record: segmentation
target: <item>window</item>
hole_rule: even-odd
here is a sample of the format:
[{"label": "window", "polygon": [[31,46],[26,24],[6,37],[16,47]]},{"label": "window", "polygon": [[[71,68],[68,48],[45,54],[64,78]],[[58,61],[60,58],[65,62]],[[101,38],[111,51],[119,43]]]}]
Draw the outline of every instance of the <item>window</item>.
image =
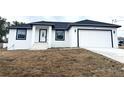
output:
[{"label": "window", "polygon": [[27,30],[25,29],[18,29],[17,32],[16,36],[16,40],[26,40],[26,38]]},{"label": "window", "polygon": [[64,41],[65,39],[65,31],[56,31],[55,34],[55,40],[60,41]]}]

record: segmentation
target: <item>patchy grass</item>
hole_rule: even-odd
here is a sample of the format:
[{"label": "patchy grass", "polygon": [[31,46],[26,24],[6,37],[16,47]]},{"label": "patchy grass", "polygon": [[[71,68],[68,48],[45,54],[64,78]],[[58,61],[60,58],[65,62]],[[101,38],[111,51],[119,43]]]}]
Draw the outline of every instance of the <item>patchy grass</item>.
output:
[{"label": "patchy grass", "polygon": [[104,76],[124,76],[124,64],[122,64],[120,63],[105,57],[91,52],[87,50],[81,49],[48,49],[50,50],[40,51],[8,51],[2,50],[0,54],[0,76],[19,77],[73,77],[78,77],[101,76],[99,77]]}]

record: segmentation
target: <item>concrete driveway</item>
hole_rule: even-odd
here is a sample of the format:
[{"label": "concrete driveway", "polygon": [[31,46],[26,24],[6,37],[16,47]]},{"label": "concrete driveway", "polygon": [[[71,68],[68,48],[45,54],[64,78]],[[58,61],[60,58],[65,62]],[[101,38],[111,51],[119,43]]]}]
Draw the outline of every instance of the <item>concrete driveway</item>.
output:
[{"label": "concrete driveway", "polygon": [[91,51],[102,55],[110,58],[114,60],[118,61],[122,63],[124,63],[124,49],[120,49],[110,48],[86,48],[86,49]]}]

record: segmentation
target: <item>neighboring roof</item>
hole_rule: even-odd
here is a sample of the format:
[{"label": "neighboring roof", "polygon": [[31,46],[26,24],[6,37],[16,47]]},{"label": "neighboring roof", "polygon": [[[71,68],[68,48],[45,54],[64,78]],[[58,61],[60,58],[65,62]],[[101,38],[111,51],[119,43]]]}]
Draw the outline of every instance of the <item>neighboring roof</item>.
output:
[{"label": "neighboring roof", "polygon": [[99,27],[107,27],[118,28],[122,26],[114,24],[113,24],[101,22],[89,20],[82,20],[84,21],[72,22],[52,22],[44,21],[34,22],[30,23],[17,26],[11,26],[10,29],[23,28],[31,29],[32,27],[32,25],[46,25],[54,27],[52,28],[56,30],[61,30],[59,29],[63,30],[67,30],[70,28],[68,27],[75,26],[84,26]]},{"label": "neighboring roof", "polygon": [[124,37],[118,37],[118,40],[123,40],[124,42]]}]

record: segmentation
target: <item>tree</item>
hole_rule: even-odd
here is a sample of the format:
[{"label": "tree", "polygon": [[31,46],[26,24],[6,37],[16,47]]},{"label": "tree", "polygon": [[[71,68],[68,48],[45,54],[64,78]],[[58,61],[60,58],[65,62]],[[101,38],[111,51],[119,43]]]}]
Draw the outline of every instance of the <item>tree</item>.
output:
[{"label": "tree", "polygon": [[0,17],[0,42],[4,41],[2,39],[2,37],[6,35],[7,31],[7,29],[6,25],[7,27],[6,20],[7,19]]},{"label": "tree", "polygon": [[6,38],[6,34],[9,33],[9,27],[11,26],[15,26],[23,24],[24,24],[26,23],[15,21],[13,21],[12,24],[9,22],[8,23],[4,17],[3,19],[0,15],[0,42],[4,42],[3,41],[2,39],[4,35]]},{"label": "tree", "polygon": [[21,25],[26,23],[23,22],[13,21],[12,26],[16,26]]}]

